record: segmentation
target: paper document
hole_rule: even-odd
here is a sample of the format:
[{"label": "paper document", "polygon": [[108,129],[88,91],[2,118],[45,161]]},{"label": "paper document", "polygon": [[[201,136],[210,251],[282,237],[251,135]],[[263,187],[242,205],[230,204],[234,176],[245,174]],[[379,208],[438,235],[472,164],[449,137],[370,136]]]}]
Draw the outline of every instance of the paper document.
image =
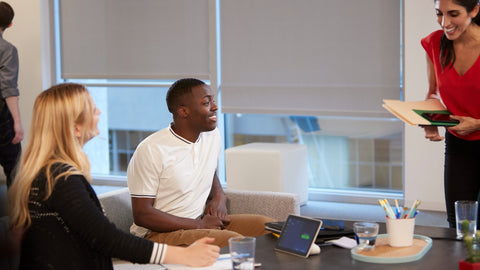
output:
[{"label": "paper document", "polygon": [[128,262],[124,262],[126,263],[118,263],[113,265],[114,270],[125,270],[132,269],[132,265],[134,265],[134,269],[143,270],[163,270],[167,268],[160,266],[162,265],[150,264],[135,264]]},{"label": "paper document", "polygon": [[348,249],[351,249],[358,245],[357,244],[355,240],[351,238],[345,237],[341,237],[341,238],[334,240],[326,241],[340,247]]},{"label": "paper document", "polygon": [[[150,264],[135,264],[135,269],[144,270],[161,270],[165,269],[172,270],[189,270],[193,269],[210,270],[228,270],[232,269],[232,263],[230,259],[230,253],[226,254],[221,254],[217,260],[213,265],[206,267],[191,267],[183,265],[164,264],[164,268],[160,265]],[[132,269],[133,264],[129,262],[114,264],[114,270]]]},{"label": "paper document", "polygon": [[398,118],[408,124],[413,126],[422,125],[433,125],[432,123],[423,117],[418,113],[414,110],[421,111],[443,111],[448,112],[445,107],[440,100],[436,99],[430,99],[422,101],[415,101],[409,102],[397,100],[390,100],[384,99],[383,102],[384,102],[383,107],[393,114]]},{"label": "paper document", "polygon": [[227,254],[221,254],[217,260],[213,265],[206,267],[190,267],[182,265],[168,265],[170,264],[164,265],[170,270],[188,270],[192,269],[211,270],[228,270],[232,269],[232,263],[230,259],[230,255],[229,253]]}]

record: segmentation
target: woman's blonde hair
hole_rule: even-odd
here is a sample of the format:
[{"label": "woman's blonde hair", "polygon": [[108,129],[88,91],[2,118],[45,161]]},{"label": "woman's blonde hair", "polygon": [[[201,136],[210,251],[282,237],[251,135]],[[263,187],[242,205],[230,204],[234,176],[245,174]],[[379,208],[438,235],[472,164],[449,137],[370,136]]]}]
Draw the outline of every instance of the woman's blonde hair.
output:
[{"label": "woman's blonde hair", "polygon": [[[84,85],[69,83],[54,86],[42,92],[35,100],[29,138],[27,145],[20,162],[18,171],[12,186],[8,191],[9,211],[11,228],[26,228],[32,223],[28,207],[28,202],[32,183],[39,174],[44,170],[47,179],[45,188],[46,192],[45,200],[50,196],[57,180],[72,175],[83,175],[90,182],[90,164],[86,155],[82,149],[84,143],[94,136],[96,128],[92,120],[95,113],[95,106],[92,99]],[[60,163],[68,165],[69,169],[61,174],[53,177],[51,171],[52,165]],[[84,127],[80,135],[76,129],[80,124]]]}]

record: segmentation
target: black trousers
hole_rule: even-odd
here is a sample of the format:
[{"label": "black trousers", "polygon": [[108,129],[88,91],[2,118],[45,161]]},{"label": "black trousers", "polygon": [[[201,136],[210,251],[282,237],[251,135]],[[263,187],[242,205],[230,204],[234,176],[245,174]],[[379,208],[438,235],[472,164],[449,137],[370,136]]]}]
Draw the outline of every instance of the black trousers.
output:
[{"label": "black trousers", "polygon": [[[447,213],[447,219],[451,228],[455,228],[456,224],[454,203],[458,200],[478,200],[480,188],[480,140],[474,141],[469,141],[463,140],[453,135],[447,131],[445,136],[446,140],[445,155],[444,180],[445,197]],[[480,218],[480,214],[477,219],[477,225]]]},{"label": "black trousers", "polygon": [[21,143],[15,144],[11,142],[15,135],[13,124],[13,119],[6,105],[0,111],[0,164],[3,168],[5,174],[7,178],[7,188],[12,184],[15,174],[15,169],[19,158],[21,153]]}]

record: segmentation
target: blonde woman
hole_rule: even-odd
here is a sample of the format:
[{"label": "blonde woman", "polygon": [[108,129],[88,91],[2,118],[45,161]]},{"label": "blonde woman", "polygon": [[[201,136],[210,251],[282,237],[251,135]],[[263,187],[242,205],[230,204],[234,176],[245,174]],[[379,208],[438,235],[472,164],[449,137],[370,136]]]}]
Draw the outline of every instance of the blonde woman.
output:
[{"label": "blonde woman", "polygon": [[214,239],[204,238],[187,247],[177,247],[154,243],[148,240],[136,237],[118,230],[104,215],[97,197],[90,184],[89,161],[82,149],[84,144],[99,133],[97,126],[100,112],[96,107],[86,88],[78,84],[61,84],[52,87],[39,95],[35,101],[31,129],[31,135],[21,161],[16,180],[8,194],[9,198],[11,225],[13,231],[25,229],[21,246],[20,269],[113,269],[110,257],[114,257],[138,263],[165,263],[184,264],[192,266],[209,266],[218,258],[219,248],[210,244]]}]

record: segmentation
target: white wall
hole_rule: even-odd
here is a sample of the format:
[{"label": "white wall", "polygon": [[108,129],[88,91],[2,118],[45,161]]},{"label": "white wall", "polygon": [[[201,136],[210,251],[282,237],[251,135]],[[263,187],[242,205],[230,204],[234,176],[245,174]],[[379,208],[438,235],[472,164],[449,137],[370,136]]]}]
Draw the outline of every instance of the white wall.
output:
[{"label": "white wall", "polygon": [[[42,57],[41,22],[40,4],[45,0],[38,1],[36,0],[5,0],[14,8],[15,14],[12,27],[6,30],[3,37],[16,46],[19,54],[19,79],[18,84],[20,92],[20,98],[19,103],[22,122],[25,133],[25,138],[22,144],[24,146],[29,133],[33,104],[36,97],[42,89],[42,64],[43,66]],[[4,179],[3,170],[0,170],[2,174],[0,178]]]},{"label": "white wall", "polygon": [[20,92],[20,112],[24,130],[26,135],[23,144],[24,146],[29,133],[33,104],[36,97],[42,90],[42,51],[41,28],[41,24],[40,1],[32,0],[6,0],[13,7],[15,14],[12,27],[6,30],[4,34],[4,38],[16,46],[19,54],[19,79],[18,84]]},{"label": "white wall", "polygon": [[[444,142],[430,142],[424,138],[423,128],[406,126],[405,129],[404,160],[404,185],[405,199],[408,206],[416,199],[420,199],[422,203],[420,207],[422,209],[445,211],[443,182]],[[420,43],[421,39],[430,33],[435,30],[440,29],[436,21],[434,6],[434,1],[430,0],[404,0],[405,9],[404,40],[405,64],[405,99],[409,101],[424,100],[427,92],[426,55]]]},{"label": "white wall", "polygon": [[[20,66],[19,85],[21,93],[20,106],[24,128],[27,136],[28,136],[34,99],[42,90],[49,86],[50,75],[48,72],[42,73],[43,70],[49,71],[50,59],[48,52],[49,40],[42,40],[40,35],[48,29],[42,21],[42,12],[45,13],[48,0],[9,0],[16,12],[13,27],[5,33],[4,37],[17,46],[20,58]],[[416,199],[422,200],[421,209],[444,211],[443,178],[443,155],[444,143],[436,143],[428,142],[424,137],[423,130],[417,127],[405,127],[405,199],[407,204],[411,204]],[[433,0],[404,0],[405,36],[404,48],[405,56],[405,100],[420,100],[424,99],[427,89],[426,67],[425,54],[420,44],[420,39],[439,27],[436,23]],[[43,17],[48,18],[48,14],[43,14]]]}]

